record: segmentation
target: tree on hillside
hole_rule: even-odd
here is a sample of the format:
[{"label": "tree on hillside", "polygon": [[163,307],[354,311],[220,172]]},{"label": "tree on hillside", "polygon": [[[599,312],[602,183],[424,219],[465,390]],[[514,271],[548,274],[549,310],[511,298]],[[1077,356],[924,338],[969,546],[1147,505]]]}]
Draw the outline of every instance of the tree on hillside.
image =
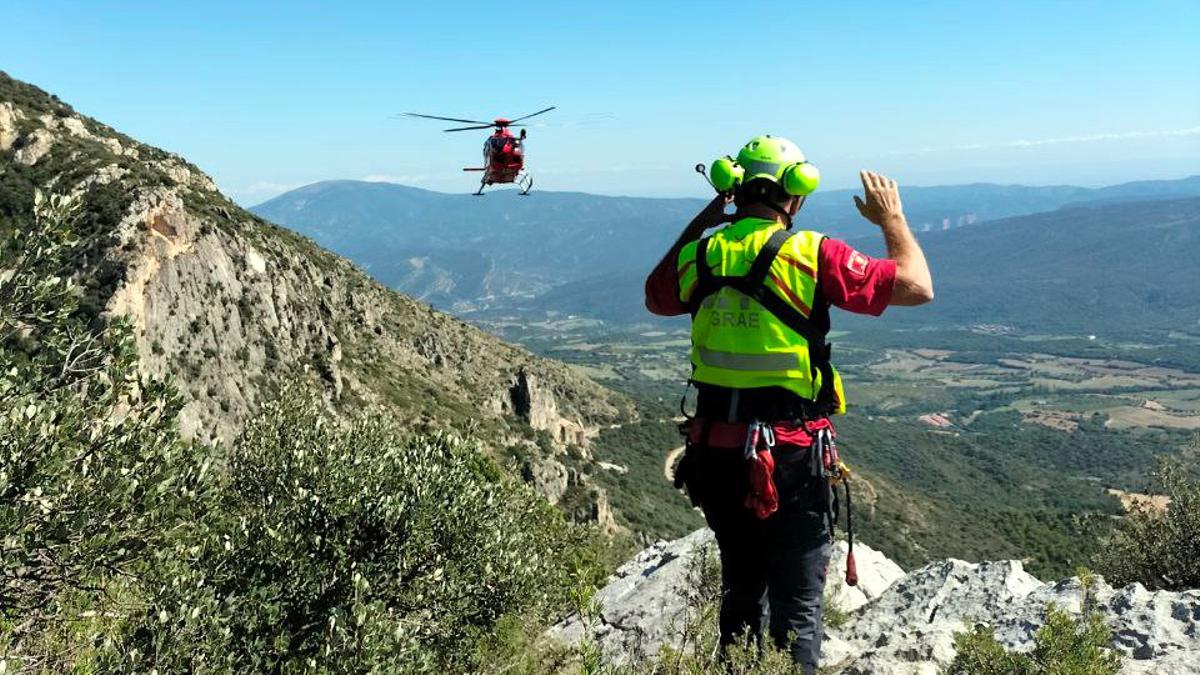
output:
[{"label": "tree on hillside", "polygon": [[1170,500],[1165,510],[1156,509],[1148,502],[1138,503],[1117,528],[1096,555],[1095,567],[1111,583],[1118,585],[1138,582],[1150,589],[1179,590],[1200,588],[1200,480],[1177,461],[1164,461],[1156,475],[1157,490]]},{"label": "tree on hillside", "polygon": [[58,660],[72,661],[71,635],[94,629],[105,619],[95,608],[100,599],[125,595],[140,564],[178,522],[187,496],[195,493],[201,460],[178,440],[173,423],[178,401],[164,384],[137,378],[130,331],[123,323],[95,327],[80,310],[81,288],[71,280],[70,261],[78,244],[70,233],[77,202],[61,196],[46,197],[37,192],[30,226],[13,230],[0,247],[0,653],[17,654],[28,666],[50,668]]}]

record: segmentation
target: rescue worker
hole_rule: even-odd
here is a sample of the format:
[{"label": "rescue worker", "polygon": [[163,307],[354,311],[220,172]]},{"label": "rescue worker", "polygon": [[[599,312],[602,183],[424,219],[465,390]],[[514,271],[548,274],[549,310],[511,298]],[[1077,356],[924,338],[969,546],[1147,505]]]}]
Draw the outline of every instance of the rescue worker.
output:
[{"label": "rescue worker", "polygon": [[[895,180],[869,171],[860,174],[865,196],[853,198],[861,216],[881,228],[887,249],[886,259],[872,259],[841,241],[810,231],[791,231],[791,221],[819,181],[819,174],[790,140],[762,135],[745,144],[736,159],[727,157],[714,162],[709,177],[720,194],[696,216],[646,280],[646,307],[657,316],[692,315],[692,382],[697,388],[696,412],[683,428],[688,446],[676,477],[701,509],[717,540],[722,568],[722,595],[719,624],[722,647],[743,639],[758,640],[765,606],[769,606],[769,635],[777,647],[789,650],[795,663],[809,673],[817,669],[821,645],[823,592],[832,541],[831,454],[837,460],[829,416],[846,411],[840,378],[829,360],[829,306],[878,317],[888,305],[920,305],[933,300],[931,276],[924,255],[906,222]],[[737,209],[731,217],[724,213],[730,199]],[[730,223],[703,239],[705,230]]]}]

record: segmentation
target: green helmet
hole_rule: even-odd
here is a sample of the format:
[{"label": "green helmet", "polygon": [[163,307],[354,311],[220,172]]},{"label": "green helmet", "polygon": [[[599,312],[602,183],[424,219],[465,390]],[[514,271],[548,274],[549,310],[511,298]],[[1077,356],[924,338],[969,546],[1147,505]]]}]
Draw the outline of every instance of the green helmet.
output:
[{"label": "green helmet", "polygon": [[767,179],[780,185],[788,195],[805,196],[816,190],[819,183],[820,174],[816,167],[808,163],[799,148],[788,139],[766,135],[760,135],[750,140],[740,151],[735,161],[727,157],[715,161],[711,170],[714,184],[721,192],[756,179]]},{"label": "green helmet", "polygon": [[788,139],[766,135],[753,137],[738,153],[737,162],[746,171],[743,180],[747,182],[755,178],[766,177],[778,182],[787,166],[805,161],[805,157],[798,147]]}]

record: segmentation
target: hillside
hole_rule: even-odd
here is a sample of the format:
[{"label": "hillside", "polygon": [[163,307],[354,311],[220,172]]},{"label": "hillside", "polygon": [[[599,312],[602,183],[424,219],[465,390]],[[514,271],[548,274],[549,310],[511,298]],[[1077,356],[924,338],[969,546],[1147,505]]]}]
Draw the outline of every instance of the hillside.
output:
[{"label": "hillside", "polygon": [[645,232],[666,233],[695,214],[698,200],[606,197],[576,193],[540,193],[523,199],[511,191],[498,191],[481,198],[465,194],[446,194],[391,184],[333,180],[303,187],[252,208],[253,212],[311,237],[318,243],[359,263],[381,282],[435,304],[470,309],[487,307],[499,300],[535,295],[558,284],[598,270],[619,268],[629,263],[631,241],[640,251]]},{"label": "hillside", "polygon": [[[958,325],[986,322],[1044,331],[1065,330],[1108,333],[1147,329],[1196,331],[1200,326],[1200,301],[1195,292],[1200,273],[1200,198],[1188,198],[1118,203],[1107,202],[1069,207],[1041,214],[997,220],[921,238],[937,279],[938,301],[922,312],[919,321]],[[896,313],[901,321],[917,317]]]},{"label": "hillside", "polygon": [[[918,313],[891,312],[888,318],[912,325],[949,327],[988,323],[1052,332],[1059,329],[1088,333],[1103,333],[1198,328],[1200,302],[1192,290],[1200,273],[1200,198],[1164,198],[1155,200],[1109,201],[1068,206],[1048,212],[982,222],[953,229],[918,234],[934,273],[938,301]],[[560,285],[525,303],[526,308],[583,315],[624,323],[649,320],[642,303],[644,270],[639,274],[609,273]],[[854,245],[873,255],[885,254],[880,235],[851,240]],[[864,322],[847,317],[853,327]]]},{"label": "hillside", "polygon": [[[246,212],[221,195],[207,176],[178,156],[144,145],[76,112],[51,95],[0,73],[0,235],[18,224],[32,208],[34,188],[81,195],[75,272],[86,289],[84,307],[94,320],[124,317],[133,325],[141,372],[172,379],[184,398],[180,424],[186,437],[227,443],[283,382],[299,378],[320,391],[331,410],[349,413],[375,403],[409,429],[470,429],[487,440],[497,454],[517,453],[530,476],[551,475],[555,480],[538,484],[555,501],[568,489],[566,472],[553,456],[575,446],[585,453],[594,429],[629,418],[633,411],[628,401],[556,362],[536,357],[381,285],[347,261],[320,248],[311,241]],[[582,511],[607,519],[606,500],[584,477],[570,483]]]},{"label": "hillside", "polygon": [[[463,312],[512,307],[534,296],[537,307],[550,308],[569,300],[575,303],[568,310],[614,316],[620,311],[604,305],[623,296],[606,291],[613,282],[645,272],[702,204],[702,200],[607,197],[577,193],[538,192],[528,198],[519,198],[511,191],[499,191],[480,198],[464,194],[446,194],[391,184],[335,180],[303,187],[251,208],[256,213],[315,239],[318,243],[359,263],[383,283],[438,305]],[[904,188],[904,199],[911,224],[918,230],[954,229],[975,222],[1049,211],[1067,205],[1098,200],[1120,202],[1200,195],[1199,176],[1176,181],[1145,181],[1095,189],[1067,186],[1028,187],[983,184]],[[797,224],[844,238],[875,235],[875,228],[861,219],[852,205],[852,190],[817,192],[803,209]]]}]

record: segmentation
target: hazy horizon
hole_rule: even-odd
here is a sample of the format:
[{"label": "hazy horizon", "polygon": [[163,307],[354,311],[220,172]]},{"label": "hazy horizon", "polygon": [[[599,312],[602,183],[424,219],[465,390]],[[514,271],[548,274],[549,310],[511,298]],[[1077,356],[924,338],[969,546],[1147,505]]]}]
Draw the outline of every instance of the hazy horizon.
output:
[{"label": "hazy horizon", "polygon": [[[1200,177],[1199,173],[1158,178],[1144,178],[1134,177],[1118,183],[1097,183],[1093,184],[1073,183],[1003,183],[987,181],[975,181],[954,183],[908,184],[906,188],[934,188],[976,185],[994,185],[1006,187],[1029,187],[1033,188],[1074,187],[1093,189],[1112,187],[1123,184],[1151,181],[1177,181]],[[243,203],[239,201],[239,205],[249,208],[260,205],[293,191],[325,183],[347,182],[358,183],[371,183],[415,189],[445,195],[460,194],[471,197],[470,190],[440,189],[379,179],[368,178],[359,179],[353,178],[332,178],[319,180],[290,188],[268,197],[253,201]],[[620,193],[608,193],[583,189],[547,189],[540,192],[567,194],[582,194],[618,198],[622,197],[654,199],[699,199],[706,198],[712,193],[708,191],[700,195],[689,194],[644,195]],[[861,186],[850,185],[843,187],[822,187],[820,193],[860,189]],[[518,191],[510,186],[495,186],[487,194]]]}]

